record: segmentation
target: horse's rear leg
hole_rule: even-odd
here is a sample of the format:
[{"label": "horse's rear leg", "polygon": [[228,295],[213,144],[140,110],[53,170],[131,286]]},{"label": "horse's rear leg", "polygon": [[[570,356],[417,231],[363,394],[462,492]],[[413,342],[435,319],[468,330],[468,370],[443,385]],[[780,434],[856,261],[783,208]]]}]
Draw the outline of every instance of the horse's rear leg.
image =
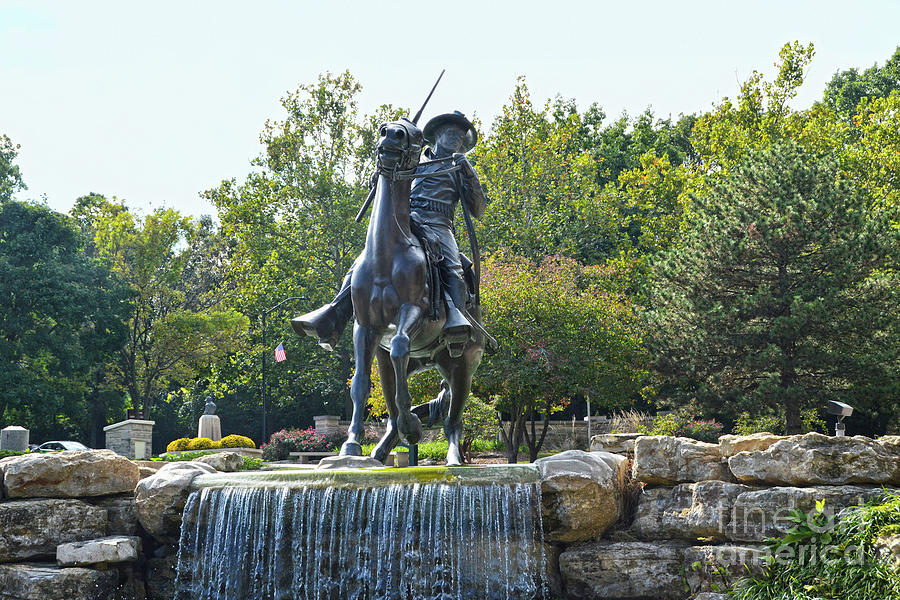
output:
[{"label": "horse's rear leg", "polygon": [[353,413],[347,439],[342,446],[340,454],[347,455],[362,456],[362,451],[360,442],[364,430],[363,425],[366,403],[370,393],[371,379],[371,367],[375,349],[379,339],[372,330],[355,323],[353,332],[354,352],[356,367],[354,374],[351,380],[351,398],[353,402]]},{"label": "horse's rear leg", "polygon": [[383,394],[389,415],[385,433],[370,455],[383,463],[386,457],[398,442],[397,417],[397,410],[395,404],[395,395],[396,391],[395,378],[392,361],[389,353],[381,347],[377,347],[376,352],[378,370]]},{"label": "horse's rear leg", "polygon": [[472,379],[477,363],[472,364],[464,358],[460,358],[440,370],[449,383],[451,398],[447,417],[444,422],[444,433],[448,441],[447,466],[461,465],[462,457],[459,446],[462,441],[463,430],[462,417],[464,405],[471,388]]},{"label": "horse's rear leg", "polygon": [[410,340],[411,333],[422,317],[423,311],[418,305],[404,304],[400,309],[397,320],[397,332],[392,339],[390,354],[394,369],[396,386],[396,393],[397,423],[399,431],[409,444],[417,444],[422,435],[421,424],[417,416],[411,413],[411,397],[408,387]]}]

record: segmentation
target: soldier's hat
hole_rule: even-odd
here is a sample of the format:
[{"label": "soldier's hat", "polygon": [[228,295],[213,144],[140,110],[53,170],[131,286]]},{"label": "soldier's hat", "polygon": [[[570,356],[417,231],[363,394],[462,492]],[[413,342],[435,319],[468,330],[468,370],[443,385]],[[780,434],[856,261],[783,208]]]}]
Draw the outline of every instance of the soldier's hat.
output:
[{"label": "soldier's hat", "polygon": [[431,144],[435,143],[438,131],[445,125],[450,124],[458,126],[465,132],[463,138],[462,146],[460,152],[465,153],[472,149],[476,145],[478,137],[473,124],[459,111],[439,115],[429,120],[423,129],[424,139]]}]

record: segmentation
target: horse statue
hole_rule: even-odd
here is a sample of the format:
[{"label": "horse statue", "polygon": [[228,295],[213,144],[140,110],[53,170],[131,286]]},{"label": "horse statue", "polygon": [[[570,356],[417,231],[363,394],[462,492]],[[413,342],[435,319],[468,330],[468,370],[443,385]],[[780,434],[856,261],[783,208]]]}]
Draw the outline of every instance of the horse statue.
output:
[{"label": "horse statue", "polygon": [[[450,163],[455,157],[420,163],[424,137],[415,122],[403,118],[380,126],[377,150],[377,182],[370,199],[374,199],[364,249],[354,263],[350,287],[354,315],[353,340],[356,369],[351,381],[353,412],[347,439],[340,450],[342,455],[361,455],[364,412],[370,389],[373,358],[377,358],[378,370],[389,416],[386,432],[370,455],[382,463],[401,437],[409,444],[417,444],[422,435],[421,419],[427,418],[430,424],[441,417],[448,444],[447,465],[459,465],[462,461],[459,447],[462,434],[462,411],[470,390],[473,375],[481,360],[487,335],[480,323],[480,308],[472,294],[473,278],[470,270],[468,277],[470,292],[466,311],[473,325],[472,334],[462,346],[451,347],[441,331],[448,315],[443,301],[435,301],[434,294],[441,296],[440,286],[426,258],[427,250],[413,232],[410,211],[411,181],[418,177],[443,174],[460,169],[459,165]],[[440,394],[430,402],[413,408],[407,380],[411,375],[432,368],[437,368],[444,380]],[[449,163],[447,168],[431,174],[416,174],[417,166],[440,161]]]}]

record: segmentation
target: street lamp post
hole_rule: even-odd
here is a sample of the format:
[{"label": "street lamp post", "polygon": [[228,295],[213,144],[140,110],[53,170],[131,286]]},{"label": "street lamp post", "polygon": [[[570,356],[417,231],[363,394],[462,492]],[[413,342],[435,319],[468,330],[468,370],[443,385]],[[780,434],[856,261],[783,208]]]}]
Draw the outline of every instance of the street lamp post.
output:
[{"label": "street lamp post", "polygon": [[262,404],[262,435],[261,444],[266,442],[267,438],[267,414],[266,391],[266,361],[268,349],[266,341],[266,318],[269,313],[279,308],[286,303],[293,300],[306,300],[305,297],[296,296],[286,298],[277,304],[263,311],[261,316],[262,322],[262,343],[263,347],[262,358],[261,396]]}]

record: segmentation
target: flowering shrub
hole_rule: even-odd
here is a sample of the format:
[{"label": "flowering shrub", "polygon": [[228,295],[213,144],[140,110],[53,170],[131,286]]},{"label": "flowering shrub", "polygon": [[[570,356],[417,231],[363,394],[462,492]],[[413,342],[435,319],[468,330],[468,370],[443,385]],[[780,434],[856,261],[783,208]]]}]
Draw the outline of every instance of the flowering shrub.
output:
[{"label": "flowering shrub", "polygon": [[693,415],[666,414],[656,417],[649,435],[663,435],[685,437],[706,442],[717,442],[723,428],[721,424],[713,420],[699,420]]},{"label": "flowering shrub", "polygon": [[251,438],[244,436],[233,434],[221,438],[220,444],[222,448],[256,448],[255,444]]},{"label": "flowering shrub", "polygon": [[179,452],[188,450],[188,447],[191,440],[190,438],[178,438],[168,444],[166,448],[167,452]]},{"label": "flowering shrub", "polygon": [[188,445],[188,450],[199,450],[215,448],[220,447],[218,443],[208,438],[204,438],[200,437],[191,439]]},{"label": "flowering shrub", "polygon": [[305,430],[293,429],[286,429],[273,433],[268,443],[262,446],[264,460],[284,460],[289,458],[289,452],[304,452],[327,451],[334,448],[333,442],[313,428],[309,428]]}]

